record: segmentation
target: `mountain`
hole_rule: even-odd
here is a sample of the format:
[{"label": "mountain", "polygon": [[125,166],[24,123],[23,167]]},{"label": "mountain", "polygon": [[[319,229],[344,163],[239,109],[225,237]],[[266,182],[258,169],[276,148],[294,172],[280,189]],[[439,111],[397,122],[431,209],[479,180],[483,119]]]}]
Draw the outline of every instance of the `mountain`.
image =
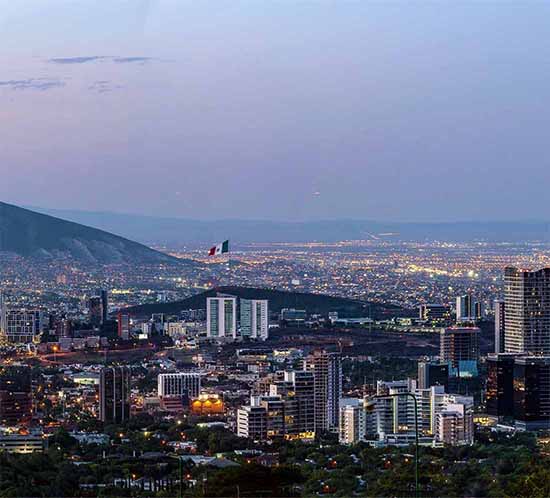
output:
[{"label": "mountain", "polygon": [[29,210],[12,205],[0,202],[0,251],[14,253],[27,257],[52,258],[71,258],[82,262],[106,264],[125,262],[130,263],[158,263],[178,262],[179,260],[138,243],[104,231]]},{"label": "mountain", "polygon": [[310,313],[316,313],[325,315],[330,311],[336,311],[343,317],[364,317],[369,315],[373,318],[381,318],[391,316],[407,315],[407,311],[395,305],[384,305],[376,303],[371,303],[358,300],[319,294],[292,292],[261,288],[255,288],[232,286],[217,287],[182,300],[166,303],[157,303],[147,304],[131,307],[124,310],[133,316],[145,317],[155,313],[163,313],[167,315],[178,315],[182,310],[195,309],[206,309],[206,297],[215,297],[218,293],[231,295],[247,299],[269,299],[270,312],[278,312],[283,308],[305,309]]},{"label": "mountain", "polygon": [[117,233],[129,238],[147,243],[183,244],[188,243],[209,243],[230,238],[234,242],[248,243],[293,242],[358,240],[381,239],[391,241],[419,241],[468,242],[474,241],[503,242],[550,241],[550,223],[543,221],[497,221],[430,223],[382,222],[366,220],[338,220],[299,222],[284,222],[255,220],[228,220],[206,221],[103,212],[94,212],[32,208],[38,211]]}]

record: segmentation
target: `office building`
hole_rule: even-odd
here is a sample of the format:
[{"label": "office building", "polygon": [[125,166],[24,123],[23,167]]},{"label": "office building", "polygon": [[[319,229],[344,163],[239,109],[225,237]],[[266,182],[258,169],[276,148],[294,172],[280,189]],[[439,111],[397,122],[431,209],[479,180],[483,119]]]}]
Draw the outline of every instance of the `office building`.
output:
[{"label": "office building", "polygon": [[285,322],[292,325],[300,325],[304,323],[307,317],[307,313],[306,310],[302,310],[291,308],[282,308],[279,317],[281,322]]},{"label": "office building", "polygon": [[88,299],[88,320],[91,325],[95,327],[101,325],[103,312],[102,301],[100,296],[93,296]]},{"label": "office building", "polygon": [[68,318],[63,317],[55,323],[56,335],[60,338],[69,338],[73,336],[72,329],[72,323]]},{"label": "office building", "polygon": [[267,441],[267,412],[264,406],[257,404],[246,405],[237,410],[237,436],[247,438],[257,441]]},{"label": "office building", "polygon": [[237,335],[237,297],[225,296],[227,297],[215,297],[207,298],[207,337],[213,339],[236,339]]},{"label": "office building", "polygon": [[505,287],[504,291],[505,311],[504,338],[504,352],[519,353],[550,354],[550,267],[534,271],[510,267],[506,267],[504,279]]},{"label": "office building", "polygon": [[[365,399],[365,437],[386,444],[410,444],[414,439],[416,423],[418,424],[419,437],[422,442],[431,444],[435,442],[455,445],[464,444],[471,444],[473,440],[473,398],[469,396],[463,396],[446,393],[443,386],[433,386],[428,389],[419,389],[415,387],[415,382],[410,380],[381,383],[377,386],[377,396]],[[417,401],[418,410],[415,414],[415,401],[408,393],[414,395]]]},{"label": "office building", "polygon": [[513,384],[514,390],[514,416],[516,428],[528,430],[550,429],[550,356],[523,356],[515,359]]},{"label": "office building", "polygon": [[496,300],[494,304],[495,335],[495,353],[505,353],[505,300]]},{"label": "office building", "polygon": [[131,371],[130,367],[122,366],[106,367],[101,370],[99,391],[100,399],[100,420],[105,423],[121,423],[129,419],[130,415],[130,400],[131,378]]},{"label": "office building", "polygon": [[120,312],[119,312],[117,316],[117,321],[118,337],[124,340],[128,340],[130,337],[130,315]]},{"label": "office building", "polygon": [[441,304],[422,304],[419,308],[419,318],[424,321],[437,322],[448,320],[450,317],[450,310],[449,306]]},{"label": "office building", "polygon": [[26,344],[34,342],[38,342],[44,327],[43,311],[39,310],[29,310],[10,308],[6,306],[2,302],[0,305],[0,327],[2,331],[2,337],[10,343]]},{"label": "office building", "polygon": [[456,316],[457,322],[470,321],[475,321],[476,317],[476,302],[471,294],[466,294],[456,298]]},{"label": "office building", "polygon": [[265,340],[269,337],[269,315],[268,302],[267,300],[245,299],[240,299],[240,322],[241,336],[245,338]]},{"label": "office building", "polygon": [[342,396],[342,374],[341,359],[339,354],[316,350],[305,360],[306,370],[311,371],[314,376],[315,402],[315,432],[335,431],[339,431],[340,400]]},{"label": "office building", "polygon": [[479,357],[479,336],[480,330],[476,327],[461,327],[460,326],[443,329],[440,334],[440,360],[449,364],[449,377],[473,377],[478,375],[477,364]]},{"label": "office building", "polygon": [[312,372],[304,371],[284,371],[282,379],[277,379],[272,382],[269,387],[269,394],[273,396],[280,396],[284,402],[285,418],[285,437],[288,439],[313,439],[315,431],[315,379]]},{"label": "office building", "polygon": [[107,290],[103,289],[100,289],[98,293],[100,298],[101,304],[101,324],[104,324],[108,319],[108,294]]},{"label": "office building", "polygon": [[158,394],[160,398],[169,397],[180,397],[185,396],[193,399],[199,397],[201,390],[201,373],[197,372],[180,372],[176,373],[158,374]]},{"label": "office building", "polygon": [[299,370],[279,372],[273,375],[255,391],[261,394],[251,395],[250,405],[241,407],[238,411],[237,418],[237,434],[242,437],[249,437],[255,440],[267,440],[277,438],[284,438],[288,440],[312,440],[315,436],[315,378],[312,372]]},{"label": "office building", "polygon": [[512,353],[500,353],[487,356],[487,373],[486,396],[486,410],[489,415],[500,418],[514,416],[514,368],[516,355]]},{"label": "office building", "polygon": [[447,391],[449,382],[449,364],[446,362],[418,362],[418,389],[429,389],[430,387],[438,385],[443,386]]},{"label": "office building", "polygon": [[31,371],[30,367],[24,366],[2,366],[0,369],[0,423],[3,425],[12,426],[30,422],[32,415],[32,390]]},{"label": "office building", "polygon": [[26,454],[43,452],[47,446],[47,438],[41,433],[33,432],[29,434],[14,433],[0,434],[0,452],[4,452],[14,454]]}]

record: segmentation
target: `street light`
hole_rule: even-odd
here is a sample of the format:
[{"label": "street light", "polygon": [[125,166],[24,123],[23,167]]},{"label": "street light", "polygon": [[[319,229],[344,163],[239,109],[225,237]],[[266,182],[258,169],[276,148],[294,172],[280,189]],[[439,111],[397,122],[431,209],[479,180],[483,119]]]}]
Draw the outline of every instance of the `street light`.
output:
[{"label": "street light", "polygon": [[[374,396],[375,399],[379,399],[388,397],[392,397],[397,398],[401,396],[407,396],[413,399],[414,403],[415,421],[415,497],[418,498],[419,494],[419,450],[418,415],[418,401],[415,395],[409,392],[405,392],[403,393],[398,393],[383,395],[378,395]],[[370,411],[374,410],[374,406],[371,406],[366,409]]]}]

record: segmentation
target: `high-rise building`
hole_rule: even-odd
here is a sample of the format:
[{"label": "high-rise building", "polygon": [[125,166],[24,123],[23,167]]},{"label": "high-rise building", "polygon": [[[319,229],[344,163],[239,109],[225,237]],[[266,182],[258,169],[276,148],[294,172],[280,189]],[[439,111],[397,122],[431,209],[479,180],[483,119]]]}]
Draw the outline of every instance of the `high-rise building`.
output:
[{"label": "high-rise building", "polygon": [[457,327],[444,328],[440,334],[440,361],[449,363],[449,375],[452,377],[470,377],[477,376],[477,364],[479,357],[479,337],[480,329],[476,327]]},{"label": "high-rise building", "polygon": [[269,319],[268,302],[267,300],[245,299],[240,299],[240,320],[241,334],[243,338],[246,338],[266,340],[269,335]]},{"label": "high-rise building", "polygon": [[105,423],[120,423],[130,418],[130,401],[131,379],[131,371],[130,367],[124,366],[102,368],[100,375],[100,385],[99,389],[100,399],[100,420]]},{"label": "high-rise building", "polygon": [[97,296],[93,296],[88,299],[88,315],[90,324],[94,326],[99,326],[102,322],[102,306],[101,297]]},{"label": "high-rise building", "polygon": [[484,313],[484,307],[482,302],[476,301],[474,297],[470,294],[466,294],[456,298],[456,319],[458,323],[463,322],[470,322],[478,320],[483,317]]},{"label": "high-rise building", "polygon": [[446,391],[448,389],[449,379],[449,364],[446,362],[418,362],[418,389],[428,389],[433,386],[439,385],[444,386]]},{"label": "high-rise building", "polygon": [[68,318],[64,317],[60,319],[55,323],[56,335],[60,338],[68,338],[72,337],[72,322]]},{"label": "high-rise building", "polygon": [[340,401],[342,394],[342,374],[341,359],[339,354],[316,350],[306,360],[306,370],[311,371],[314,376],[315,398],[315,433],[321,433],[327,431],[339,431]]},{"label": "high-rise building", "polygon": [[181,397],[185,395],[191,398],[198,398],[201,391],[201,373],[197,372],[180,372],[176,373],[167,373],[158,375],[158,394],[160,398],[165,397],[176,396]]},{"label": "high-rise building", "polygon": [[265,406],[250,404],[252,405],[244,406],[237,410],[237,435],[257,441],[263,441],[267,440],[267,420],[268,414]]},{"label": "high-rise building", "polygon": [[257,387],[256,394],[251,396],[250,405],[241,407],[238,411],[237,422],[237,434],[242,437],[247,437],[257,440],[264,440],[282,437],[288,440],[303,439],[312,440],[315,436],[315,414],[314,410],[315,398],[315,378],[312,372],[300,370],[279,372],[268,377],[269,382]]},{"label": "high-rise building", "polygon": [[515,359],[514,370],[514,415],[516,427],[528,430],[550,429],[550,356],[524,356]]},{"label": "high-rise building", "polygon": [[448,399],[441,410],[436,413],[436,427],[435,436],[437,441],[446,445],[452,445],[469,444],[473,443],[473,422],[472,405],[464,402],[453,402],[452,399]]},{"label": "high-rise building", "polygon": [[103,324],[107,321],[108,315],[108,295],[107,291],[103,289],[99,289],[96,295],[92,296],[88,299],[88,310],[89,322],[94,326],[99,326]]},{"label": "high-rise building", "polygon": [[516,355],[512,353],[499,353],[487,356],[487,364],[486,409],[488,414],[497,417],[514,417],[514,367]]},{"label": "high-rise building", "polygon": [[107,321],[108,317],[108,294],[107,290],[103,289],[99,289],[99,295],[101,302],[101,324],[103,324]]},{"label": "high-rise building", "polygon": [[274,380],[270,386],[269,395],[279,395],[284,402],[285,416],[285,435],[288,439],[299,438],[313,438],[315,430],[315,379],[312,372],[304,371],[284,371],[282,379]]},{"label": "high-rise building", "polygon": [[366,412],[363,399],[351,398],[343,398],[340,409],[340,421],[339,442],[342,444],[356,444],[365,440],[367,435]]},{"label": "high-rise building", "polygon": [[215,297],[207,298],[207,338],[218,339],[229,338],[236,339],[237,333],[237,297],[228,296],[226,297]]},{"label": "high-rise building", "polygon": [[[415,382],[410,380],[379,382],[377,386],[377,397],[365,399],[366,416],[365,421],[365,431],[366,437],[390,444],[397,444],[411,442],[411,438],[414,434],[417,421],[420,438],[425,438],[429,441],[443,442],[449,444],[469,444],[473,442],[473,398],[469,396],[463,396],[445,393],[444,386],[433,386],[428,389],[416,389]],[[418,417],[415,422],[415,400],[407,394],[412,394],[416,398],[418,406]]]},{"label": "high-rise building", "polygon": [[30,421],[32,414],[32,390],[31,371],[30,367],[22,366],[4,366],[0,368],[0,423],[3,425],[13,426]]},{"label": "high-rise building", "polygon": [[117,316],[117,320],[118,336],[124,340],[128,340],[130,336],[130,316],[125,313],[119,312]]},{"label": "high-rise building", "polygon": [[496,300],[494,303],[495,332],[495,353],[505,353],[505,300]]},{"label": "high-rise building", "polygon": [[504,294],[505,307],[504,348],[505,352],[518,353],[550,354],[550,267],[533,271],[508,266],[505,270],[504,281],[505,285]]}]

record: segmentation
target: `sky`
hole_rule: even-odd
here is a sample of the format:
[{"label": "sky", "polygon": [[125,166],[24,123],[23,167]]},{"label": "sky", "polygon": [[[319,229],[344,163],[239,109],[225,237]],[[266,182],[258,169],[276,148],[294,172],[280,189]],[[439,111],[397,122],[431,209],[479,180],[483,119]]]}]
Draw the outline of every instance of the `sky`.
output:
[{"label": "sky", "polygon": [[550,148],[550,1],[459,1],[189,0],[24,0],[0,0],[0,176],[0,201],[47,208],[109,211],[201,219],[269,219],[274,220],[361,219],[396,221],[550,220]]}]

